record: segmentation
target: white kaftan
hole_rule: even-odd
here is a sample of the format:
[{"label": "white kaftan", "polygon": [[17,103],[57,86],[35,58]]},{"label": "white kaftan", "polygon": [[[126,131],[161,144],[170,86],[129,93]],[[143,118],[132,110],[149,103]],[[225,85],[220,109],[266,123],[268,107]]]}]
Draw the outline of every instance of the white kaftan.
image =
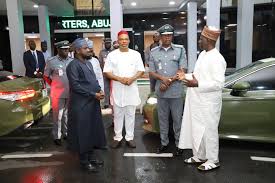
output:
[{"label": "white kaftan", "polygon": [[187,90],[185,102],[184,111],[179,143],[179,148],[184,149],[193,149],[193,155],[201,159],[208,159],[209,161],[218,162],[218,152],[219,148],[218,133],[218,127],[220,118],[222,103],[222,89],[224,85],[225,77],[226,63],[223,57],[216,48],[207,52],[202,50],[195,65],[194,74],[198,81],[198,87],[189,87]]}]

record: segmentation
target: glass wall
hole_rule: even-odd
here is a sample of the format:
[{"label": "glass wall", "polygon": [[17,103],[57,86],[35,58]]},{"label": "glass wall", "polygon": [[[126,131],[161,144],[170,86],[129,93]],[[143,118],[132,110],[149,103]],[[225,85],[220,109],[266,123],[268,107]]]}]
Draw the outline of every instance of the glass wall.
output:
[{"label": "glass wall", "polygon": [[110,9],[109,0],[76,0],[74,1],[75,11],[75,15],[78,16],[109,16],[110,14]]}]

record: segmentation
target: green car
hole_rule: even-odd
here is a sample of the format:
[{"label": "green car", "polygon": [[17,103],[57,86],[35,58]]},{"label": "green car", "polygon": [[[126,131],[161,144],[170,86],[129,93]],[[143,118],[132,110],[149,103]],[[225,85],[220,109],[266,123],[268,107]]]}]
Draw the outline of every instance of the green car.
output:
[{"label": "green car", "polygon": [[[219,132],[220,138],[243,140],[275,143],[275,58],[269,58],[254,62],[251,64],[234,72],[226,77],[225,84],[223,91],[223,104],[221,118],[219,128]],[[143,107],[143,113],[145,120],[143,127],[146,131],[159,133],[159,127],[156,104],[157,102],[155,94],[150,94],[145,105]],[[186,97],[184,93],[182,97]]]},{"label": "green car", "polygon": [[42,79],[24,77],[15,75],[12,73],[5,71],[0,71],[0,132],[0,136],[5,135],[20,127],[27,127],[31,125],[35,121],[41,118],[47,114],[50,110],[50,102],[45,85]]}]

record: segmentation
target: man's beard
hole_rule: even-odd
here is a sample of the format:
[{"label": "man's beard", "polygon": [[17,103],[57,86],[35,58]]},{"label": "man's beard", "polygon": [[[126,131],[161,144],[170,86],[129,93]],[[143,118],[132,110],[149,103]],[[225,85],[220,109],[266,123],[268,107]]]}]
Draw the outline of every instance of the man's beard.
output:
[{"label": "man's beard", "polygon": [[88,60],[91,59],[92,59],[92,55],[88,55],[84,57],[84,58]]}]

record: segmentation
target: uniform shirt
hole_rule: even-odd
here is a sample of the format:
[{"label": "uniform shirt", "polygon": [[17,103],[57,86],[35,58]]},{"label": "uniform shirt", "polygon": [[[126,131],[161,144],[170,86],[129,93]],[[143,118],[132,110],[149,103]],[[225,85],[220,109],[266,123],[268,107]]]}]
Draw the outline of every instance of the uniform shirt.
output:
[{"label": "uniform shirt", "polygon": [[100,51],[99,55],[99,59],[98,59],[100,63],[100,65],[102,69],[102,71],[107,57],[108,55],[112,50],[111,49],[107,50],[108,49],[104,49]]},{"label": "uniform shirt", "polygon": [[48,51],[46,49],[46,52],[43,52],[42,50],[42,52],[44,56],[45,62],[47,62],[50,57],[50,55]]},{"label": "uniform shirt", "polygon": [[[181,45],[177,45],[173,44],[168,48],[164,48],[161,46],[154,48],[151,50],[149,62],[150,72],[155,72],[161,75],[166,77],[170,77],[175,76],[178,70],[180,69],[187,68],[187,64],[186,53],[184,47]],[[158,97],[163,98],[179,98],[182,96],[183,88],[182,84],[180,81],[176,81],[172,83],[170,87],[164,92],[161,92],[159,88],[160,88],[161,81],[157,80],[155,88],[156,93]]]},{"label": "uniform shirt", "polygon": [[69,96],[69,85],[67,76],[66,72],[66,68],[69,63],[73,60],[72,58],[68,57],[65,59],[63,59],[57,55],[58,56],[50,57],[48,61],[45,68],[44,75],[51,78],[52,81],[51,86],[51,97],[60,98],[68,98]]},{"label": "uniform shirt", "polygon": [[102,91],[104,91],[104,83],[103,76],[99,61],[96,58],[92,57],[93,58],[88,61],[92,64],[94,72],[96,76],[96,80],[97,79]]},{"label": "uniform shirt", "polygon": [[[137,72],[141,71],[143,72],[145,71],[140,53],[136,51],[131,49],[130,48],[128,52],[122,52],[118,49],[117,49],[108,54],[104,68],[104,73],[109,72],[110,72],[117,76],[122,77],[132,77],[137,74]],[[141,102],[139,95],[138,87],[137,85],[137,81],[133,82],[130,86],[124,85],[117,81],[112,81],[113,86],[112,91],[113,100],[116,105],[120,107],[130,106],[128,105],[136,106],[140,104]]]}]

